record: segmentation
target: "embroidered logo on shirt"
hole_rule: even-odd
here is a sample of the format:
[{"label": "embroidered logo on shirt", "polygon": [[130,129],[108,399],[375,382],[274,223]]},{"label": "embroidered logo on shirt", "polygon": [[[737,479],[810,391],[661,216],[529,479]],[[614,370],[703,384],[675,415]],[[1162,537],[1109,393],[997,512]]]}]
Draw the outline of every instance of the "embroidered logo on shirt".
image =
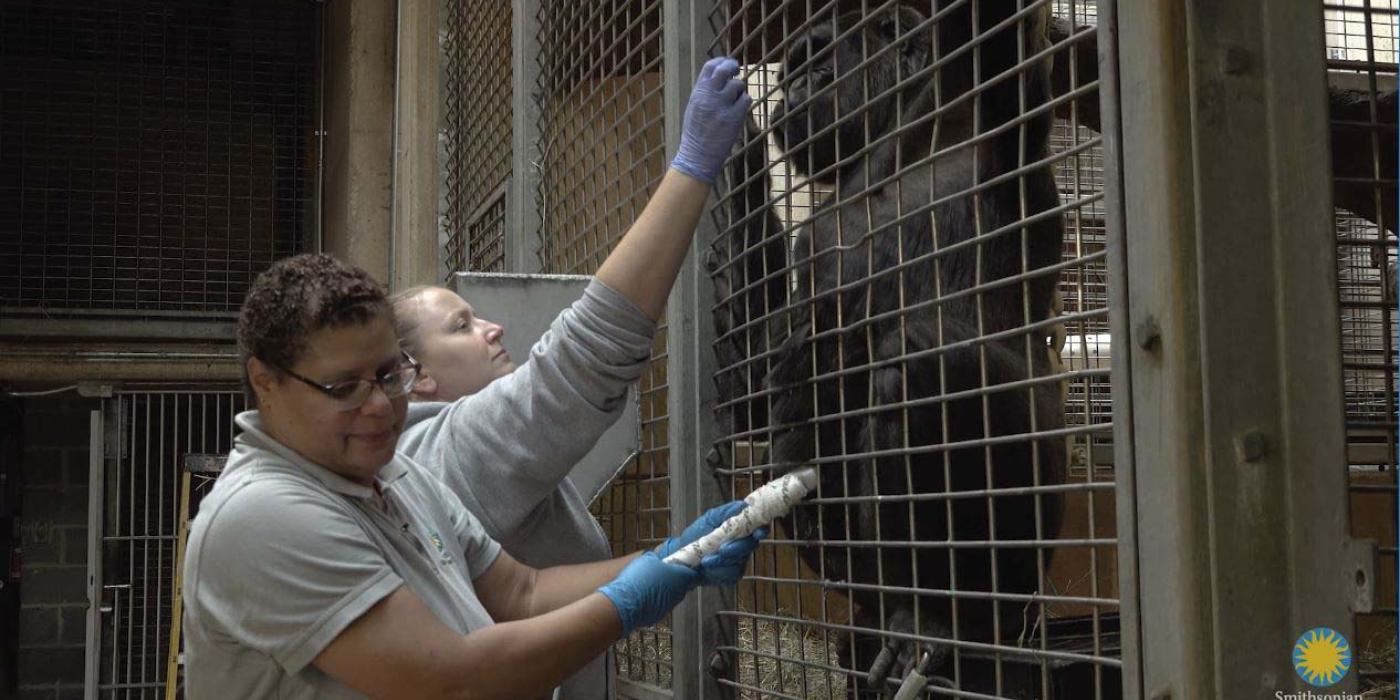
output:
[{"label": "embroidered logo on shirt", "polygon": [[439,551],[439,561],[441,565],[448,566],[453,565],[453,558],[450,552],[446,548],[444,542],[440,536],[436,531],[429,530],[429,538],[434,547]]}]

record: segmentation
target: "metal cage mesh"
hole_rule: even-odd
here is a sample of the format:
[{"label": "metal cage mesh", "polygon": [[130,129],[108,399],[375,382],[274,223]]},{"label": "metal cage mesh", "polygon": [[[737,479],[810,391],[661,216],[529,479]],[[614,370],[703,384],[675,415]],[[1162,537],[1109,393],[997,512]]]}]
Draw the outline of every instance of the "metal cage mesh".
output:
[{"label": "metal cage mesh", "polygon": [[254,276],[276,259],[304,249],[313,223],[319,4],[263,1],[230,6],[212,1],[84,2],[6,2],[0,9],[0,94],[5,106],[0,121],[0,306],[205,312],[237,310]]},{"label": "metal cage mesh", "polygon": [[[538,252],[544,272],[593,274],[643,209],[665,169],[661,9],[660,0],[609,0],[591,3],[544,0],[539,11],[540,186],[536,194],[542,225]],[[651,363],[640,381],[641,448],[639,454],[599,498],[593,509],[618,554],[657,544],[670,533],[667,349],[664,322],[653,346]],[[669,622],[633,634],[615,647],[620,677],[663,688],[670,686],[672,674]]]},{"label": "metal cage mesh", "polygon": [[512,112],[512,5],[482,0],[451,0],[445,4],[442,19],[445,86],[444,104],[445,194],[446,261],[449,273],[460,271],[505,271],[505,186],[511,174]]},{"label": "metal cage mesh", "polygon": [[1379,549],[1374,612],[1357,616],[1353,655],[1363,691],[1394,694],[1397,602],[1396,362],[1397,313],[1396,300],[1396,145],[1397,3],[1393,0],[1325,0],[1322,4],[1329,81],[1332,98],[1333,167],[1342,358],[1351,500],[1351,529],[1353,537],[1375,539]]},{"label": "metal cage mesh", "polygon": [[874,697],[899,688],[915,667],[931,679],[919,697],[1116,697],[1120,695],[1117,583],[1102,156],[1098,134],[1095,2],[906,2],[721,2],[712,17],[722,52],[741,57],[755,107],[744,141],[728,166],[708,268],[714,277],[720,470],[736,499],[789,468],[815,463],[822,482],[757,552],[734,609],[722,612],[736,636],[721,648],[729,672],[721,682],[745,697]]},{"label": "metal cage mesh", "polygon": [[467,269],[475,271],[504,271],[506,262],[505,254],[506,198],[505,189],[503,186],[470,221],[468,228],[469,252]]},{"label": "metal cage mesh", "polygon": [[[120,451],[107,469],[104,491],[105,520],[102,538],[104,600],[112,609],[101,617],[98,698],[164,698],[170,657],[172,609],[180,527],[179,516],[182,470],[186,454],[223,455],[231,449],[235,428],[232,418],[244,408],[244,394],[234,386],[225,389],[136,391],[121,394],[110,400],[112,445]],[[212,480],[198,476],[192,494],[189,516],[194,517],[197,501],[208,489]]]}]

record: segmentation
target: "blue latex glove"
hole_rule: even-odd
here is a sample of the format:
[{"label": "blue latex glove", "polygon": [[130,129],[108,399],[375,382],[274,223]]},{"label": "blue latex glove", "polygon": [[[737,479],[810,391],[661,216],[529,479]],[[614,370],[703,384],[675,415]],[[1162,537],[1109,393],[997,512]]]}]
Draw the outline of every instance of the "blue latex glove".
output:
[{"label": "blue latex glove", "polygon": [[621,619],[624,638],[636,629],[656,624],[701,581],[700,573],[683,565],[666,563],[654,552],[648,551],[635,559],[624,568],[615,579],[597,590],[614,604]]},{"label": "blue latex glove", "polygon": [[725,543],[717,552],[701,559],[698,571],[702,584],[712,586],[734,586],[742,577],[751,554],[757,547],[759,542],[768,536],[768,527],[760,527],[748,536]]},{"label": "blue latex glove", "polygon": [[740,512],[746,507],[746,503],[740,499],[709,509],[692,523],[679,536],[665,540],[654,550],[663,559],[719,527],[724,521]]},{"label": "blue latex glove", "polygon": [[671,164],[673,168],[705,182],[712,183],[723,165],[748,115],[751,101],[743,81],[736,79],[740,66],[735,59],[723,57],[711,59],[705,63],[696,81],[684,115],[683,130],[678,150]]}]

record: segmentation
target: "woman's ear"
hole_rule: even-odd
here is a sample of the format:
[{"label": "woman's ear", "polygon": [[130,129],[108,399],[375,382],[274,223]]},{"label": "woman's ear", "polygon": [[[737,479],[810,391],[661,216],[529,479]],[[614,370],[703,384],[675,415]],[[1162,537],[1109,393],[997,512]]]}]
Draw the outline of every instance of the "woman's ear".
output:
[{"label": "woman's ear", "polygon": [[269,397],[280,382],[280,375],[266,364],[254,357],[250,357],[247,361],[246,367],[250,383],[258,397],[259,406],[265,405]]},{"label": "woman's ear", "polygon": [[432,401],[437,400],[438,388],[435,378],[425,372],[421,372],[411,392],[412,399],[426,401]]}]

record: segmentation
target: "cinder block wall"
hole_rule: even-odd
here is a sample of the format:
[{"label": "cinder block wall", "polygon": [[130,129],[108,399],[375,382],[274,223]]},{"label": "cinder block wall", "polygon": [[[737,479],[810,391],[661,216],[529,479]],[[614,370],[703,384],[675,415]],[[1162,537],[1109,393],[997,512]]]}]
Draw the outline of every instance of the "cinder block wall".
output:
[{"label": "cinder block wall", "polygon": [[68,394],[24,400],[24,448],[22,454],[19,542],[21,558],[18,677],[18,700],[65,700],[83,697],[84,649],[86,628],[87,526],[89,464],[89,411],[99,408],[99,402]]}]

